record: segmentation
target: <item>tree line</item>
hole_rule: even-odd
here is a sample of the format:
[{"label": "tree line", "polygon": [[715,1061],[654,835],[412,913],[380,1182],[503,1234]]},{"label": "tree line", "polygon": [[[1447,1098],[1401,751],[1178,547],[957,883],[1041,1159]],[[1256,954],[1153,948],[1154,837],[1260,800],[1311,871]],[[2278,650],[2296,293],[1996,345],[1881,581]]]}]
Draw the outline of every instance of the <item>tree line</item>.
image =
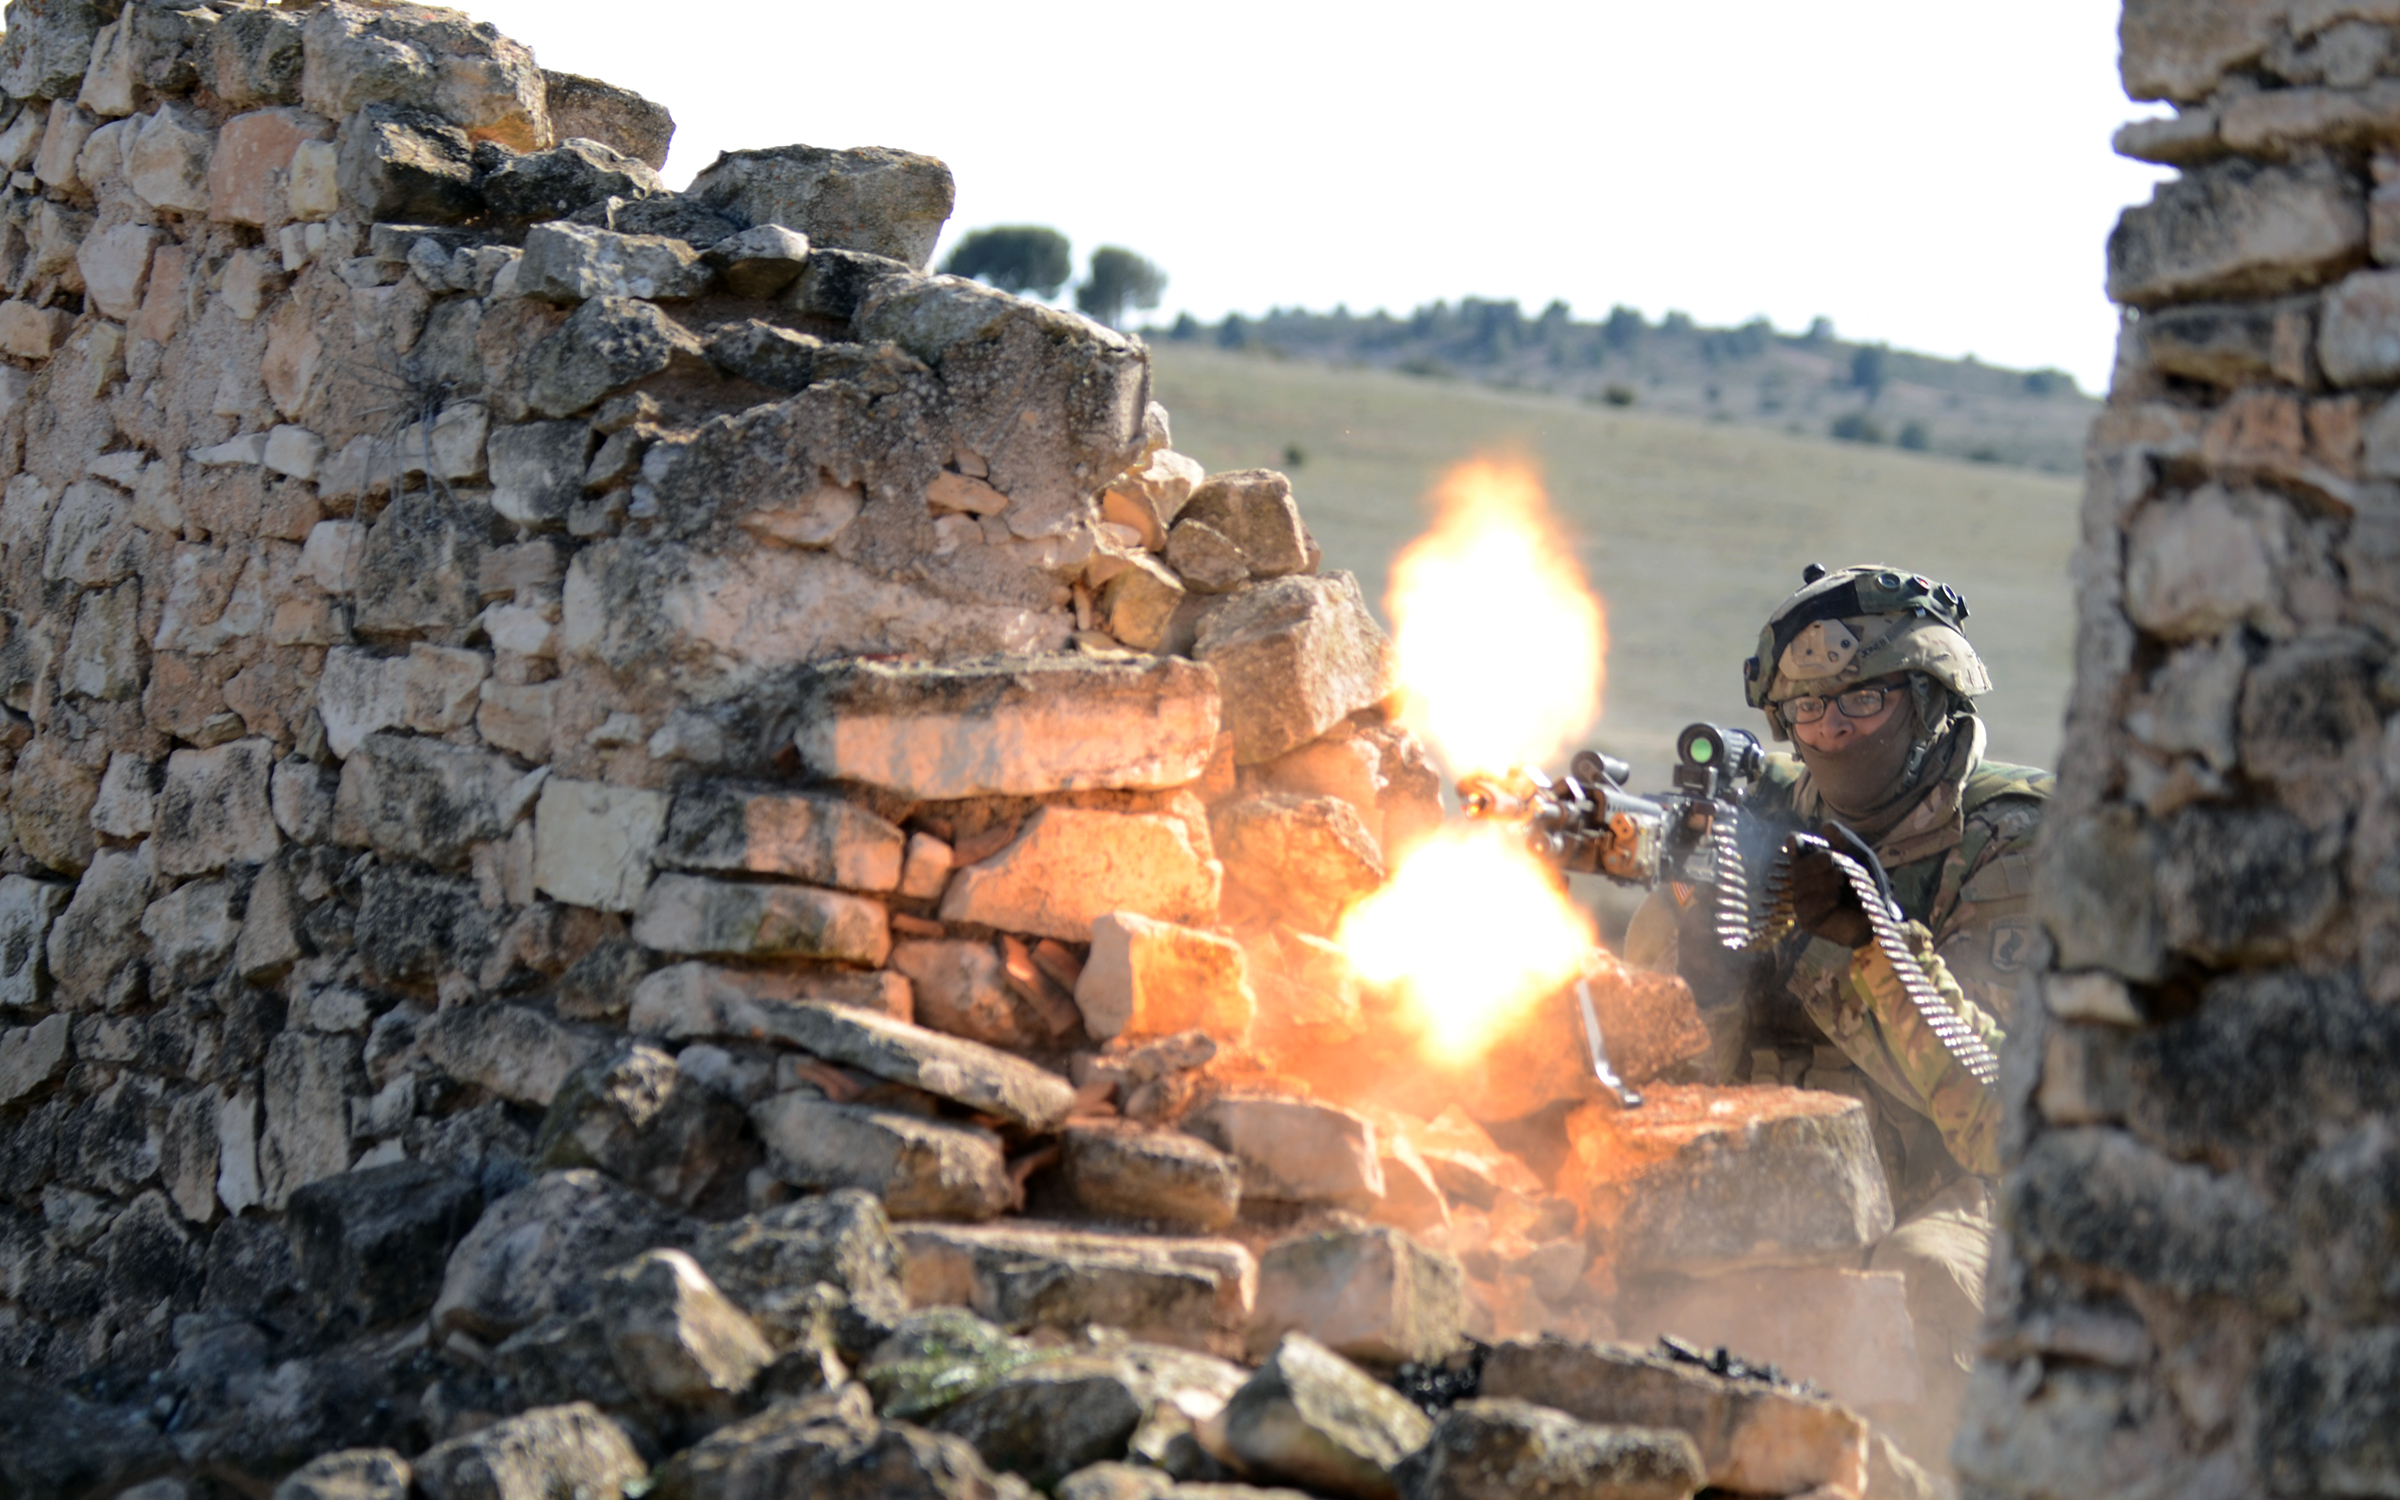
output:
[{"label": "tree line", "polygon": [[[1054,299],[1074,274],[1071,244],[1066,235],[1045,226],[1007,225],[974,230],[963,237],[942,264],[944,273],[979,279],[1006,292]],[[1127,308],[1150,309],[1158,306],[1168,281],[1165,273],[1151,261],[1124,247],[1104,245],[1092,251],[1085,279],[1075,287],[1075,303],[1078,310],[1112,327],[1120,327]]]}]

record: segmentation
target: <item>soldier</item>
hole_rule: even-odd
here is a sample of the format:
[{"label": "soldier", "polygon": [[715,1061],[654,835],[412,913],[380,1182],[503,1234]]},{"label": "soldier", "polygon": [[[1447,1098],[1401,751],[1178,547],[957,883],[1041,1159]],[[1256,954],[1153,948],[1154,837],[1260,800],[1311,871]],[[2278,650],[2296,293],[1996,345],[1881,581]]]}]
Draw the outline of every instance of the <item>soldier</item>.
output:
[{"label": "soldier", "polygon": [[[1765,712],[1775,740],[1796,740],[1797,756],[1774,756],[1743,811],[1771,831],[1839,824],[1873,852],[1907,921],[1908,944],[1932,985],[1997,1052],[2031,943],[2029,850],[2052,782],[2048,773],[1989,761],[1973,700],[1990,689],[1989,674],[1960,629],[1967,606],[1952,587],[1881,564],[1828,571],[1811,564],[1800,589],[1773,613],[1746,668],[1746,700]],[[1638,911],[1626,940],[1629,962],[1684,973],[1711,1013],[1721,1073],[1850,1093],[1868,1103],[1899,1226],[1873,1249],[1867,1265],[1905,1273],[1926,1390],[1913,1448],[1934,1459],[1946,1448],[1979,1324],[2002,1108],[1996,1092],[1967,1073],[1923,1023],[1829,856],[1796,860],[1792,875],[1798,932],[1767,954],[1732,955],[1705,935],[1708,900],[1686,889],[1665,888]]]}]

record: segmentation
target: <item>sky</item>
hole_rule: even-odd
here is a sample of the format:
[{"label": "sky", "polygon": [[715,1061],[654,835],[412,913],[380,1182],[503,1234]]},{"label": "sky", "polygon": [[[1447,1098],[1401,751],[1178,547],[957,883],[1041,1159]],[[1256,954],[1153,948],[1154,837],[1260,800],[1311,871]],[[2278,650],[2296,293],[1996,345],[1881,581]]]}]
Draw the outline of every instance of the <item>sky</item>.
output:
[{"label": "sky", "polygon": [[1500,0],[1454,9],[1221,0],[1207,4],[809,5],[643,0],[466,0],[466,9],[533,48],[542,66],[604,78],[670,106],[679,125],[665,177],[679,187],[724,149],[790,144],[899,147],[942,157],[959,185],[948,235],[998,223],[1047,223],[1071,237],[1079,262],[1103,242],[1136,249],[1170,276],[1159,319],[1286,307],[1406,310],[1437,299],[1516,298],[1531,314],[1556,297],[1590,320],[1620,303],[1718,326],[1764,316],[1788,331],[1828,316],[1842,337],[2019,367],[2059,366],[2091,392],[2106,387],[2117,320],[2102,294],[2104,240],[2118,213],[2166,173],[2112,155],[2114,127],[2160,108],[2126,101],[2115,72],[2115,0],[2022,0],[2002,8],[1894,0],[1536,3]]}]

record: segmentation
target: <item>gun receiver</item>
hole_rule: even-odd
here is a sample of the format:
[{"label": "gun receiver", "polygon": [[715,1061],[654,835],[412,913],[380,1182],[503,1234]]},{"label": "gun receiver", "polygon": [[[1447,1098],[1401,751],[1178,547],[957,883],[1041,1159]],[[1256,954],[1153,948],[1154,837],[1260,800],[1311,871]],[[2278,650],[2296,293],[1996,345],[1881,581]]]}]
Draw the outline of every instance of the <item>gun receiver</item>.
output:
[{"label": "gun receiver", "polygon": [[1765,751],[1754,735],[1712,724],[1696,722],[1681,731],[1671,791],[1641,796],[1626,789],[1633,769],[1624,761],[1588,750],[1576,755],[1566,775],[1555,779],[1536,768],[1521,768],[1499,775],[1476,774],[1460,781],[1458,792],[1466,816],[1518,825],[1536,855],[1560,871],[1600,875],[1627,885],[1655,886],[1662,880],[1682,879],[1714,829],[1737,808],[1742,792],[1764,767]]}]

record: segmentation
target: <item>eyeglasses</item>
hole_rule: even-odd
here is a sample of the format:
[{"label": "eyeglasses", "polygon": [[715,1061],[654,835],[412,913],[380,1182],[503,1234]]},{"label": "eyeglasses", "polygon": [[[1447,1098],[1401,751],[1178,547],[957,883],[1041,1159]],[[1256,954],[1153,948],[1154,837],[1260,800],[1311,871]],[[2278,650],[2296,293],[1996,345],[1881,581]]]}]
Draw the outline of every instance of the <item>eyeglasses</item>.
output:
[{"label": "eyeglasses", "polygon": [[1782,701],[1777,707],[1790,722],[1801,724],[1815,723],[1824,717],[1829,704],[1837,708],[1844,717],[1854,720],[1869,718],[1880,712],[1894,689],[1887,686],[1877,685],[1851,689],[1831,698],[1810,695],[1793,697]]}]

